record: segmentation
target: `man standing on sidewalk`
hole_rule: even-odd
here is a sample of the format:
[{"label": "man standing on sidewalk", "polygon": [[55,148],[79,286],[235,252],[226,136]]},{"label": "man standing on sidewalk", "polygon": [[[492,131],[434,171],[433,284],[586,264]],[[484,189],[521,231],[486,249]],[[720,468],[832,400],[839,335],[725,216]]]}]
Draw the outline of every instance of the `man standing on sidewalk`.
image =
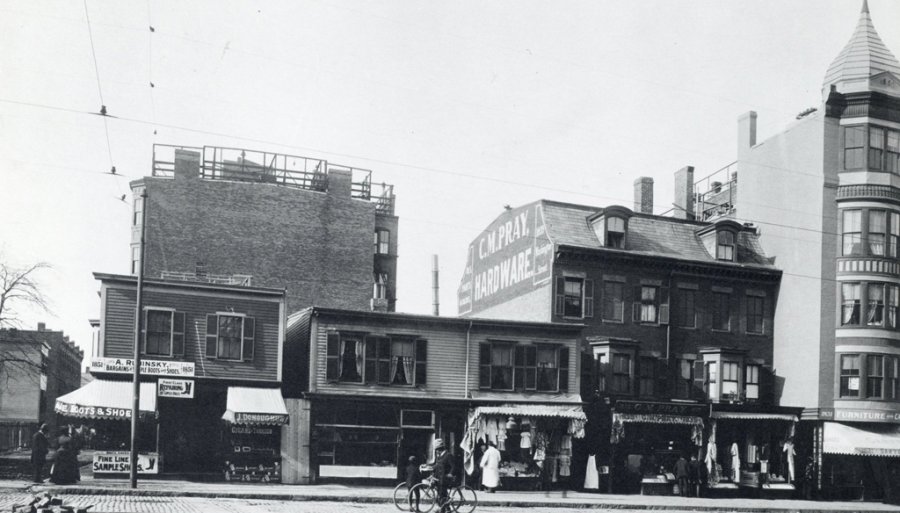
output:
[{"label": "man standing on sidewalk", "polygon": [[46,457],[49,450],[49,445],[47,435],[48,428],[46,423],[42,423],[38,431],[33,435],[32,444],[31,461],[33,469],[33,483],[43,483],[43,469],[46,462]]},{"label": "man standing on sidewalk", "polygon": [[682,454],[675,464],[675,475],[679,489],[680,495],[684,496],[688,496],[689,474],[689,466],[687,461]]}]

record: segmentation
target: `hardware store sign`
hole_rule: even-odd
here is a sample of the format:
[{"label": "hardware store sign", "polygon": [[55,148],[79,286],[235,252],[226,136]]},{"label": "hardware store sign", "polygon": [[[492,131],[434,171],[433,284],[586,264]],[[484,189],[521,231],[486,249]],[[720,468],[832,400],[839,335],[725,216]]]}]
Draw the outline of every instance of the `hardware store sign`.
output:
[{"label": "hardware store sign", "polygon": [[[195,364],[191,362],[148,360],[142,359],[140,373],[143,375],[187,377],[186,376],[195,376]],[[129,374],[133,374],[134,364],[132,359],[107,358],[99,357],[93,359],[91,363],[91,372]]]}]

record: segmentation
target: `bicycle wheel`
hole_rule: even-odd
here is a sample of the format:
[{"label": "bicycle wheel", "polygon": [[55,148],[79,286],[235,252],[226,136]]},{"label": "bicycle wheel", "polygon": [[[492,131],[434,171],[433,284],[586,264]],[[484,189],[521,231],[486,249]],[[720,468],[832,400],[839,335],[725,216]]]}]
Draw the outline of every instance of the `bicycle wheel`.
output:
[{"label": "bicycle wheel", "polygon": [[477,506],[477,495],[474,489],[468,486],[460,486],[452,491],[450,495],[450,499],[453,510],[459,513],[473,513]]},{"label": "bicycle wheel", "polygon": [[418,483],[409,492],[407,500],[407,508],[418,513],[429,513],[435,506],[438,500],[437,494],[435,489],[425,483]]},{"label": "bicycle wheel", "polygon": [[406,482],[402,481],[393,489],[393,503],[400,511],[409,511],[410,507],[408,501],[409,489]]}]

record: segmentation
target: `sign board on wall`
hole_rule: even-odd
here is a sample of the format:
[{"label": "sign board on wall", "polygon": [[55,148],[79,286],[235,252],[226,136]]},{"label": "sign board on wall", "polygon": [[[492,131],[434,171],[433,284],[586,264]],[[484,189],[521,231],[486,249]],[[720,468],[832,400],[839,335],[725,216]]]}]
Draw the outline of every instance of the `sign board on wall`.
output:
[{"label": "sign board on wall", "polygon": [[157,389],[159,397],[174,398],[180,398],[189,399],[194,397],[194,380],[187,380],[159,378]]},{"label": "sign board on wall", "polygon": [[469,246],[467,262],[458,292],[458,311],[460,315],[477,312],[548,284],[551,278],[552,244],[547,233],[542,204],[536,203],[510,210],[499,217]]},{"label": "sign board on wall", "polygon": [[[195,364],[191,362],[148,360],[141,359],[141,375],[169,376],[176,376],[178,377],[195,375]],[[127,359],[96,357],[91,361],[91,372],[97,372],[127,374],[133,374],[134,365],[132,359]]]},{"label": "sign board on wall", "polygon": [[873,422],[900,423],[900,412],[896,411],[890,411],[866,409],[833,408],[821,408],[819,411],[819,418],[824,420],[845,421],[850,422],[854,421],[859,422]]},{"label": "sign board on wall", "polygon": [[[94,474],[109,473],[130,473],[130,452],[94,452],[92,468]],[[137,474],[159,474],[159,453],[140,453],[138,455]]]}]

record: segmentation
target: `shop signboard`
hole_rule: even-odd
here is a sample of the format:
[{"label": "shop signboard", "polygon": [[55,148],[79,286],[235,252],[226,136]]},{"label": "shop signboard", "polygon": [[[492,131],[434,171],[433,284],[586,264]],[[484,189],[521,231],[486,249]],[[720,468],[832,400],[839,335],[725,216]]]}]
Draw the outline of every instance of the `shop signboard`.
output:
[{"label": "shop signboard", "polygon": [[469,247],[467,261],[458,292],[458,314],[477,312],[542,287],[550,283],[551,274],[552,244],[547,233],[542,204],[538,203],[509,210],[492,223]]},{"label": "shop signboard", "polygon": [[614,409],[616,413],[649,414],[681,415],[688,416],[708,417],[710,413],[710,408],[709,404],[687,403],[661,402],[628,401],[620,400],[615,403]]},{"label": "shop signboard", "polygon": [[[125,451],[105,452],[94,452],[92,468],[94,474],[125,473],[130,473],[130,453]],[[159,453],[140,453],[138,455],[137,474],[159,474]]]},{"label": "shop signboard", "polygon": [[122,408],[86,405],[56,401],[55,406],[55,411],[63,415],[78,417],[110,419],[130,419],[132,410],[129,408]]},{"label": "shop signboard", "polygon": [[[191,362],[167,361],[141,359],[141,375],[158,376],[191,377],[195,376],[195,364]],[[133,374],[134,365],[132,359],[95,357],[91,363],[91,372],[127,374]]]},{"label": "shop signboard", "polygon": [[157,389],[159,397],[173,398],[190,399],[194,398],[194,380],[189,380],[159,378]]},{"label": "shop signboard", "polygon": [[819,410],[819,418],[825,420],[853,422],[871,422],[900,423],[900,411],[890,411],[866,409],[836,408],[823,408]]},{"label": "shop signboard", "polygon": [[234,423],[237,424],[258,424],[279,425],[288,423],[288,415],[284,414],[252,413],[235,412]]}]

